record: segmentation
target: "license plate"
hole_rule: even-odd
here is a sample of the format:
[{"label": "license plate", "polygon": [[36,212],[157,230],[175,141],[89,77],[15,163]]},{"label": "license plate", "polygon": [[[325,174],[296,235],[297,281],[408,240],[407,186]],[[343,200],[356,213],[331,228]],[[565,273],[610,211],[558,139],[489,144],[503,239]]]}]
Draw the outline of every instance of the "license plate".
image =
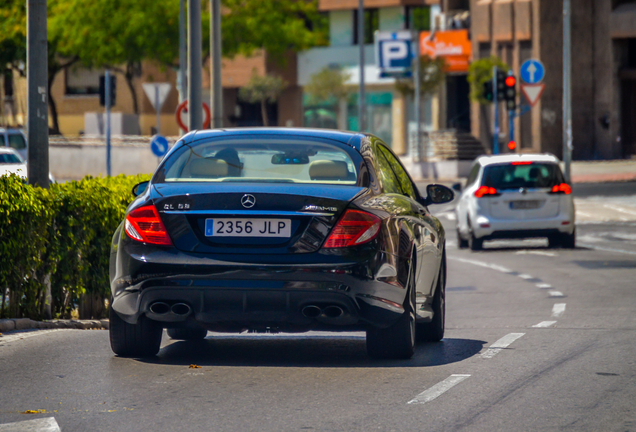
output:
[{"label": "license plate", "polygon": [[511,201],[510,204],[510,208],[514,210],[527,209],[536,209],[540,207],[541,203],[542,202],[538,201],[534,200],[535,201]]},{"label": "license plate", "polygon": [[206,219],[205,224],[205,236],[210,237],[291,237],[291,219],[214,219]]}]

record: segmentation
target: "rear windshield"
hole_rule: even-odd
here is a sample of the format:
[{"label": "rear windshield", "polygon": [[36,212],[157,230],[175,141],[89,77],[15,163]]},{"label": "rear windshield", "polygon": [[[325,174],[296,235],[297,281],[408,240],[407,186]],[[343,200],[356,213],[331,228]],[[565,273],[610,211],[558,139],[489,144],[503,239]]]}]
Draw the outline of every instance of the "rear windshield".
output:
[{"label": "rear windshield", "polygon": [[357,184],[358,174],[355,163],[347,152],[335,145],[323,142],[295,140],[257,139],[235,139],[229,140],[195,143],[184,146],[169,156],[154,182],[270,182],[338,184],[353,185]]},{"label": "rear windshield", "polygon": [[8,136],[9,142],[9,146],[17,150],[21,150],[26,148],[26,142],[24,138],[21,134],[9,134]]},{"label": "rear windshield", "polygon": [[11,153],[0,153],[0,164],[17,164],[22,163],[22,160],[17,156]]},{"label": "rear windshield", "polygon": [[485,167],[482,184],[500,190],[527,188],[549,188],[564,182],[562,174],[559,165],[552,163],[532,163],[528,164],[510,164],[490,165]]}]

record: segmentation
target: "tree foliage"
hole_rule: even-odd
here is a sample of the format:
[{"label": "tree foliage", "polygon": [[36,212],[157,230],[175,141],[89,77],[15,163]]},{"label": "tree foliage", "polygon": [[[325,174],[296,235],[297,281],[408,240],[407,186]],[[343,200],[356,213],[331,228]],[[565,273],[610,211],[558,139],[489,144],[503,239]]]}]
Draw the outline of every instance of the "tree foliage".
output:
[{"label": "tree foliage", "polygon": [[481,59],[472,62],[470,66],[467,79],[470,85],[470,99],[483,105],[487,105],[493,103],[484,97],[483,92],[484,83],[493,79],[493,70],[495,66],[506,71],[509,69],[508,65],[499,58],[495,56]]},{"label": "tree foliage", "polygon": [[351,74],[342,70],[327,67],[312,75],[304,89],[305,93],[310,97],[311,103],[324,103],[335,99],[339,101],[347,98],[355,91],[352,87],[347,85],[347,81],[351,78]]},{"label": "tree foliage", "polygon": [[275,58],[282,60],[284,54],[291,50],[295,52],[319,45],[326,45],[328,41],[328,20],[318,12],[318,0],[303,1],[293,0],[223,0],[222,32],[223,36],[223,55],[231,58],[238,54],[251,55],[256,49],[263,49]]},{"label": "tree foliage", "polygon": [[[423,55],[420,59],[420,92],[424,95],[430,95],[436,92],[445,79],[447,66],[443,57],[432,58],[427,55]],[[408,94],[414,94],[415,90],[414,85],[414,81],[411,79],[397,79],[395,84],[396,90],[405,95]]]},{"label": "tree foliage", "polygon": [[264,126],[269,126],[269,121],[267,113],[267,103],[275,103],[288,85],[281,77],[273,75],[268,75],[260,76],[254,69],[252,76],[246,86],[239,89],[239,98],[244,101],[250,103],[260,103],[263,122]]}]

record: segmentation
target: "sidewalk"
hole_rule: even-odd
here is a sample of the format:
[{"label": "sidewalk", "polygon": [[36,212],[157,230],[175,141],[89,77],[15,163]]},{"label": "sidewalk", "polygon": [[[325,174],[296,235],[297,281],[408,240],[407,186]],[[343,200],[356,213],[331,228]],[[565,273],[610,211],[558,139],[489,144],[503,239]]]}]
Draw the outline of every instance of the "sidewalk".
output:
[{"label": "sidewalk", "polygon": [[572,183],[590,183],[609,182],[632,181],[636,181],[636,159],[630,160],[596,161],[587,162],[573,161],[571,168]]}]

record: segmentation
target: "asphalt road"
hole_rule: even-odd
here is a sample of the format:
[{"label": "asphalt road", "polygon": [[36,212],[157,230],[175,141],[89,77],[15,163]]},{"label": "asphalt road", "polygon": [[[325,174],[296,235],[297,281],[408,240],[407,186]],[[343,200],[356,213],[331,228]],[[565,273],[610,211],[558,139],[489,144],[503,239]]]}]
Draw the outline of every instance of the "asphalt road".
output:
[{"label": "asphalt road", "polygon": [[[603,201],[604,187],[594,186],[594,193],[577,195],[578,225],[580,247],[574,250],[548,249],[545,240],[486,243],[486,249],[478,253],[456,249],[453,215],[449,208],[437,209],[448,233],[447,332],[442,343],[420,345],[411,361],[376,361],[366,357],[364,335],[315,333],[297,335],[265,334],[225,335],[211,333],[201,342],[174,342],[165,337],[159,357],[149,361],[115,358],[109,348],[107,331],[68,330],[6,333],[0,340],[0,430],[129,431],[254,431],[460,431],[636,431],[636,191]],[[28,410],[45,412],[24,415]]]}]

